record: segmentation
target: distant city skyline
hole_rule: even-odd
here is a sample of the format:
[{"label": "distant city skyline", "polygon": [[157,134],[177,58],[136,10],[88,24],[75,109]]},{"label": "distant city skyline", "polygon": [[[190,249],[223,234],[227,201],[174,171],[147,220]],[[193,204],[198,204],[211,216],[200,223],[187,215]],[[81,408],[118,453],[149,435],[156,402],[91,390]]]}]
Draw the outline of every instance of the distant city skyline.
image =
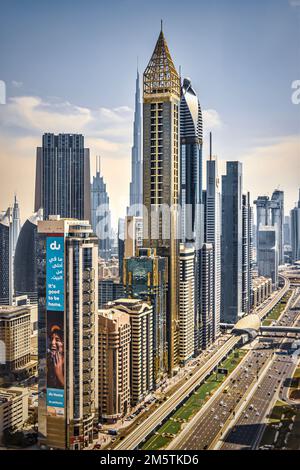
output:
[{"label": "distant city skyline", "polygon": [[[267,0],[248,3],[235,0],[191,1],[189,5],[192,12],[187,23],[182,22],[182,3],[174,0],[170,14],[168,1],[159,2],[159,9],[153,8],[144,22],[145,7],[134,0],[114,1],[108,6],[104,2],[92,0],[84,3],[78,1],[50,2],[3,0],[0,21],[0,53],[2,58],[1,79],[5,81],[7,90],[7,104],[0,106],[0,171],[2,178],[0,192],[1,210],[5,209],[13,199],[14,191],[19,197],[22,223],[32,214],[34,205],[35,148],[39,146],[43,132],[59,132],[82,133],[91,152],[91,180],[96,169],[96,155],[101,155],[103,174],[110,194],[113,225],[117,226],[117,218],[125,215],[129,198],[135,81],[137,62],[141,75],[156,40],[155,33],[163,17],[164,29],[177,68],[181,65],[182,77],[190,77],[197,91],[203,108],[204,136],[203,162],[208,158],[208,131],[214,131],[214,148],[221,165],[220,174],[225,174],[225,160],[240,160],[244,168],[244,187],[251,192],[252,199],[263,193],[270,195],[276,187],[285,191],[285,214],[294,207],[298,197],[300,166],[300,141],[299,132],[300,106],[292,104],[292,81],[299,79],[300,37],[299,29],[300,7],[288,0]],[[60,8],[57,16],[56,3]]]}]

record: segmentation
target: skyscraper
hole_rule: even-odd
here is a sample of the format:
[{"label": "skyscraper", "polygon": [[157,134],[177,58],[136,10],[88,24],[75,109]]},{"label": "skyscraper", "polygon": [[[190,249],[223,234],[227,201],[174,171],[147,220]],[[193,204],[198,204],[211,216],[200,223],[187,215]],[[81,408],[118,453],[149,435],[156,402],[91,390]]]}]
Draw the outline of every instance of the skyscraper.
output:
[{"label": "skyscraper", "polygon": [[125,250],[125,219],[119,217],[118,222],[118,231],[117,235],[118,239],[118,252],[119,272],[119,276],[122,281],[123,277],[123,262]]},{"label": "skyscraper", "polygon": [[155,385],[159,384],[168,371],[168,361],[166,320],[167,308],[167,288],[168,282],[167,259],[156,255],[155,249],[140,249],[137,257],[124,258],[124,273],[123,280],[126,297],[150,302],[153,308],[153,357],[154,379]]},{"label": "skyscraper", "polygon": [[10,294],[11,280],[11,276],[10,272],[12,259],[11,254],[11,212],[10,208],[5,212],[0,213],[0,304],[7,305],[9,304]]},{"label": "skyscraper", "polygon": [[215,340],[220,331],[220,320],[221,298],[221,204],[220,183],[218,173],[218,165],[217,158],[212,158],[212,148],[210,154],[210,158],[207,162],[207,170],[206,174],[207,178],[206,191],[205,220],[205,241],[213,246],[213,255],[214,259],[213,266],[213,338]]},{"label": "skyscraper", "polygon": [[125,416],[130,408],[130,355],[131,331],[130,318],[128,314],[115,308],[99,310],[98,314],[99,338],[98,353],[99,361],[99,419],[109,422],[115,422]]},{"label": "skyscraper", "polygon": [[156,248],[159,256],[168,258],[168,304],[167,321],[169,374],[178,366],[178,343],[179,245],[178,215],[179,193],[179,128],[180,80],[171,57],[163,32],[161,31],[151,58],[144,73],[143,88],[143,197],[145,210],[143,215],[144,237],[144,247]]},{"label": "skyscraper", "polygon": [[201,348],[204,350],[208,348],[212,343],[214,339],[214,321],[213,317],[214,305],[214,291],[213,286],[214,278],[213,274],[214,264],[213,244],[204,243],[200,253],[200,264],[201,280],[200,301],[201,323]]},{"label": "skyscraper", "polygon": [[242,235],[243,231],[242,222],[242,163],[235,161],[231,162],[227,162],[227,174],[222,177],[222,267],[221,296],[222,300],[221,305],[221,318],[223,322],[231,323],[235,323],[242,314]]},{"label": "skyscraper", "polygon": [[272,197],[270,202],[271,212],[271,224],[276,227],[277,232],[277,236],[279,255],[279,265],[284,264],[284,192],[278,189],[273,192]]},{"label": "skyscraper", "polygon": [[290,216],[285,216],[284,221],[284,245],[286,246],[290,246],[291,244],[291,220]]},{"label": "skyscraper", "polygon": [[37,227],[38,221],[43,219],[43,215],[42,210],[40,210],[26,221],[22,227],[18,240],[15,252],[14,263],[14,278],[15,294],[16,296],[27,295],[31,302],[37,303],[37,250],[38,242]]},{"label": "skyscraper", "polygon": [[14,211],[12,207],[10,207],[5,211],[0,214],[0,304],[7,305],[12,305],[14,296],[14,268],[13,270],[14,262],[15,247],[16,235],[16,227],[14,218],[13,217]]},{"label": "skyscraper", "polygon": [[277,240],[278,232],[274,226],[268,226],[260,226],[258,233],[258,272],[259,276],[263,276],[267,278],[271,278],[273,286],[276,289],[278,285],[278,269],[279,259],[278,244]]},{"label": "skyscraper", "polygon": [[99,254],[101,258],[108,259],[111,255],[111,238],[112,234],[111,227],[111,214],[109,206],[109,198],[104,180],[100,170],[100,156],[97,159],[97,165],[96,176],[93,177],[93,181],[91,185],[91,224],[94,232],[97,236],[99,240]]},{"label": "skyscraper", "polygon": [[250,313],[251,305],[252,276],[252,266],[253,260],[252,247],[253,243],[252,238],[252,208],[250,204],[250,194],[249,192],[242,195],[242,263],[242,312],[246,313],[246,314]]},{"label": "skyscraper", "polygon": [[135,206],[140,206],[140,210],[136,207],[134,209],[130,210],[129,215],[138,216],[142,215],[141,211],[141,207],[143,203],[143,176],[142,153],[142,133],[141,129],[142,125],[141,106],[141,102],[139,78],[139,73],[137,69],[135,100],[134,126],[133,139],[133,143],[131,161],[131,172],[130,195],[130,207]]},{"label": "skyscraper", "polygon": [[291,233],[292,253],[292,261],[295,262],[300,260],[300,189],[299,191],[299,198],[297,206],[291,211]]},{"label": "skyscraper", "polygon": [[[258,232],[261,226],[275,226],[277,231],[277,238],[279,257],[279,264],[284,264],[284,192],[279,190],[275,190],[272,195],[271,199],[267,196],[259,196],[255,202],[257,209],[257,240],[258,238]],[[259,254],[259,250],[257,250],[257,261],[259,261]]]},{"label": "skyscraper", "polygon": [[180,290],[179,299],[179,359],[181,364],[183,365],[194,355],[195,347],[194,335],[195,325],[194,326],[195,320],[195,249],[193,245],[181,244],[180,247],[180,283],[179,292]]},{"label": "skyscraper", "polygon": [[131,328],[130,359],[130,377],[131,403],[134,407],[145,398],[153,388],[153,309],[151,305],[138,299],[119,299],[107,305],[107,308],[117,311],[125,313],[129,316]]},{"label": "skyscraper", "polygon": [[14,203],[12,209],[12,240],[13,252],[15,255],[15,251],[20,231],[21,228],[20,215],[19,203],[17,199],[16,194],[14,198]]},{"label": "skyscraper", "polygon": [[93,438],[93,426],[98,408],[98,323],[97,318],[98,296],[98,242],[92,231],[89,222],[72,219],[61,219],[57,216],[50,216],[49,220],[38,222],[38,312],[39,334],[38,346],[39,362],[39,438],[41,443],[56,449],[81,449],[89,445]]},{"label": "skyscraper", "polygon": [[180,146],[181,150],[180,157],[180,192],[181,214],[181,238],[183,243],[193,243],[195,250],[195,319],[194,324],[195,328],[194,335],[196,353],[200,352],[201,347],[200,342],[200,304],[199,300],[200,290],[200,280],[201,274],[199,270],[199,251],[204,241],[204,208],[202,202],[202,162],[203,128],[201,107],[196,93],[189,78],[184,78],[181,90],[180,115]]},{"label": "skyscraper", "polygon": [[126,216],[125,221],[125,247],[124,257],[128,258],[129,257],[133,257],[137,255],[139,248],[142,248],[143,242],[143,218],[134,216]]},{"label": "skyscraper", "polygon": [[35,213],[42,207],[44,212],[44,218],[47,219],[51,215],[59,215],[66,218],[73,218],[91,220],[90,187],[90,166],[89,149],[84,148],[84,136],[80,134],[62,134],[56,135],[49,133],[45,133],[42,139],[42,147],[37,147],[36,164],[35,207]]}]

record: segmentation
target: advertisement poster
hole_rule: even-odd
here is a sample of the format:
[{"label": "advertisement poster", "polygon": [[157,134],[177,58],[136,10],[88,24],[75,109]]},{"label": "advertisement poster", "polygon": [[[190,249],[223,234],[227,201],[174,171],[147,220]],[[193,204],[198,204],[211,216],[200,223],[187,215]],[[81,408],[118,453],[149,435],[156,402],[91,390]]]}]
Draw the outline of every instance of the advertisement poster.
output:
[{"label": "advertisement poster", "polygon": [[48,414],[54,415],[56,416],[63,415],[64,411],[64,369],[65,356],[64,351],[64,315],[60,312],[48,312],[47,315],[47,410]]},{"label": "advertisement poster", "polygon": [[46,256],[46,309],[52,311],[64,311],[64,237],[47,237]]}]

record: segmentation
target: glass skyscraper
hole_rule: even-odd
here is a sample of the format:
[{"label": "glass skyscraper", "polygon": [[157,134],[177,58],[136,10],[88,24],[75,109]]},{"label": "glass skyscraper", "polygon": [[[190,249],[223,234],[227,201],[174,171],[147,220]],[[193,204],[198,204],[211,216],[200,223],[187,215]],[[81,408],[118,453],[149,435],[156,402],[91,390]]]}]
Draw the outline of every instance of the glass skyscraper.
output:
[{"label": "glass skyscraper", "polygon": [[194,280],[195,284],[195,299],[194,303],[195,309],[194,333],[195,349],[196,354],[201,350],[201,330],[200,295],[201,273],[199,259],[200,256],[199,252],[204,242],[204,210],[202,202],[202,156],[203,134],[202,112],[199,100],[189,78],[184,78],[181,90],[180,115],[180,147],[181,151],[180,156],[180,191],[181,213],[181,239],[183,243],[192,243],[195,249],[195,276]]},{"label": "glass skyscraper", "polygon": [[42,147],[37,147],[36,166],[35,207],[35,213],[42,207],[45,220],[51,215],[59,215],[66,218],[73,218],[91,220],[90,189],[90,164],[89,149],[84,147],[84,136],[80,134],[62,134],[56,135],[49,133],[45,133],[42,139]]},{"label": "glass skyscraper", "polygon": [[228,323],[236,323],[242,312],[242,236],[243,232],[242,221],[242,163],[235,161],[227,162],[227,171],[226,175],[222,176],[222,264],[221,292],[221,321]]},{"label": "glass skyscraper", "polygon": [[[136,83],[135,100],[134,127],[133,138],[133,142],[131,162],[131,172],[130,195],[130,206],[141,206],[143,203],[143,175],[142,152],[142,114],[141,107],[140,84],[139,72],[137,71]],[[137,216],[141,216],[141,209],[137,211],[137,207],[129,212],[129,215]]]},{"label": "glass skyscraper", "polygon": [[[179,76],[176,70],[167,45],[163,32],[161,31],[151,58],[144,73],[143,82],[143,199],[146,210],[143,215],[144,239],[144,248],[156,248],[157,255],[168,259],[168,294],[167,307],[168,362],[170,375],[178,365],[178,336],[179,274],[179,241],[178,219],[179,185],[179,110],[181,93]],[[162,213],[164,208],[167,208],[167,218]]]}]

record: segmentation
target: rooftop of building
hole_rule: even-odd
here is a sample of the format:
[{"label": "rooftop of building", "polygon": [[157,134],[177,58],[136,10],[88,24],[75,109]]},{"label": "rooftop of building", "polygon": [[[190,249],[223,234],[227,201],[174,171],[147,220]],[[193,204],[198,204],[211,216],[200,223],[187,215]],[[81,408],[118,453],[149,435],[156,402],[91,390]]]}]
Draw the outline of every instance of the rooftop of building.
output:
[{"label": "rooftop of building", "polygon": [[108,302],[103,310],[108,309],[119,311],[130,314],[133,313],[142,313],[150,309],[151,309],[151,305],[148,303],[140,299],[132,299],[122,298],[114,301]]},{"label": "rooftop of building", "polygon": [[27,388],[19,387],[10,387],[8,388],[0,388],[0,405],[4,404],[20,396],[28,393],[28,389]]},{"label": "rooftop of building", "polygon": [[5,316],[23,313],[26,311],[26,312],[30,312],[32,306],[28,305],[16,306],[6,306],[1,305],[0,308],[0,318],[1,316]]}]

